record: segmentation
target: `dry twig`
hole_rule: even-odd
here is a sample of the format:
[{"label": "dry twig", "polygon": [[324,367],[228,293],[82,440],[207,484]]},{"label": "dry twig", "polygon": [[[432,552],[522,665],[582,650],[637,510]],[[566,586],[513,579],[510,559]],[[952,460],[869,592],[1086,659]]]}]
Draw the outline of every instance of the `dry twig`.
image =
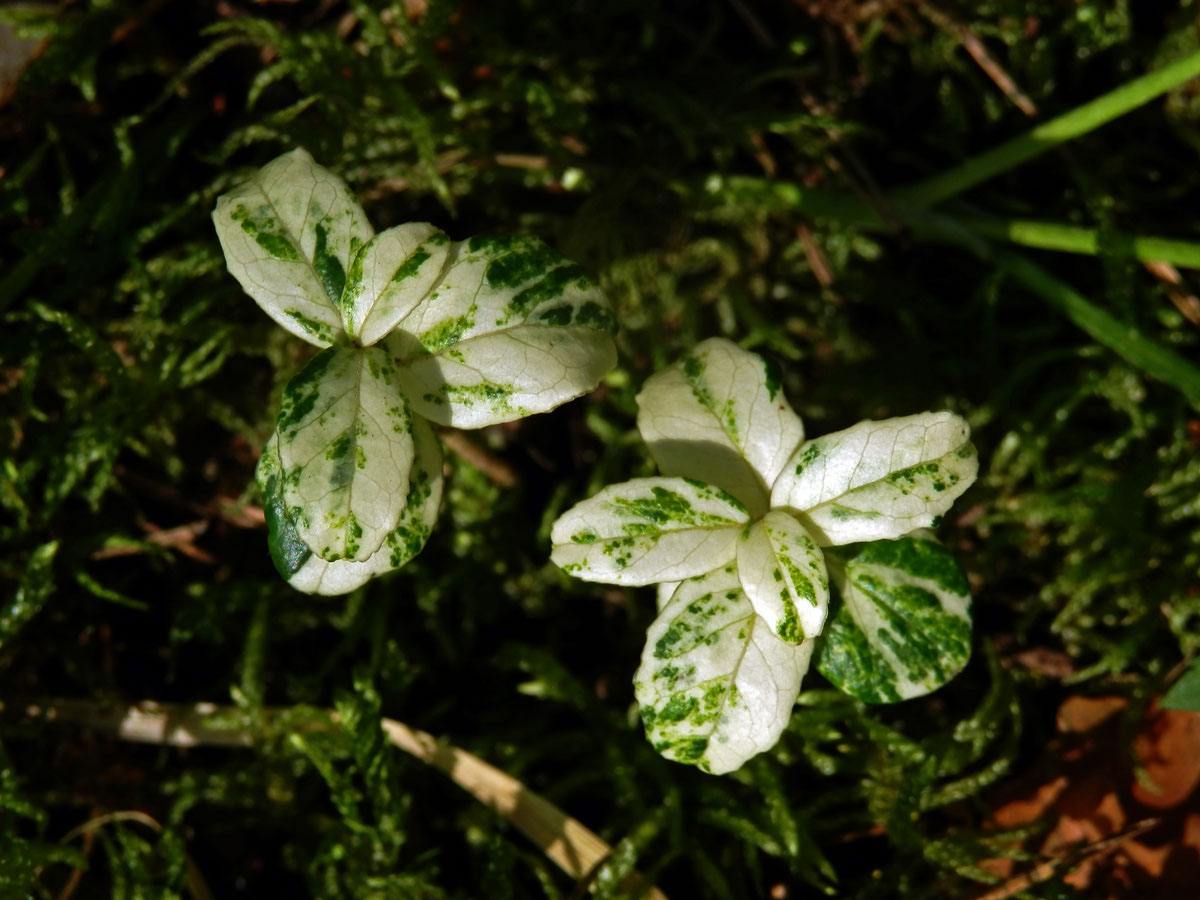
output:
[{"label": "dry twig", "polygon": [[1186,289],[1182,276],[1178,269],[1170,263],[1155,261],[1149,261],[1144,263],[1145,268],[1158,279],[1165,284],[1168,295],[1172,302],[1183,316],[1193,324],[1200,325],[1200,299]]},{"label": "dry twig", "polygon": [[1027,872],[1017,876],[975,898],[975,900],[1006,900],[1035,885],[1045,882],[1064,869],[1074,869],[1085,863],[1112,853],[1127,841],[1160,824],[1161,819],[1146,819],[1132,825],[1119,834],[1097,841],[1080,849],[1079,854],[1043,861]]},{"label": "dry twig", "polygon": [[480,471],[490,480],[501,488],[512,488],[518,483],[518,475],[515,469],[472,441],[462,431],[447,428],[439,430],[439,435],[447,447],[463,460]]},{"label": "dry twig", "polygon": [[985,46],[969,27],[957,20],[952,14],[935,6],[929,2],[923,2],[919,7],[922,13],[935,25],[955,37],[979,67],[1016,107],[1028,116],[1033,117],[1039,114],[1036,105],[1017,85],[1010,75],[991,55]]}]

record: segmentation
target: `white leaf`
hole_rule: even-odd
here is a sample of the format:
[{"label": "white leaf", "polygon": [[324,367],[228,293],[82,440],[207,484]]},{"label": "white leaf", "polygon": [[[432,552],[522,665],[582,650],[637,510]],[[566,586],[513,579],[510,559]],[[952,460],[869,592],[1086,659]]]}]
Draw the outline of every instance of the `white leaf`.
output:
[{"label": "white leaf", "polygon": [[667,582],[661,582],[656,585],[656,608],[659,613],[663,610],[681,583],[678,581],[671,581]]},{"label": "white leaf", "polygon": [[372,345],[384,337],[427,296],[441,275],[450,249],[450,241],[444,233],[427,223],[409,223],[389,229],[375,236],[356,255],[350,267],[341,307],[346,332],[364,346]]},{"label": "white leaf", "polygon": [[648,379],[637,399],[639,407],[638,428],[663,474],[690,477],[720,486],[741,499],[756,516],[766,511],[769,490],[793,450],[804,439],[803,425],[782,394],[778,366],[719,337],[703,341],[678,362]]},{"label": "white leaf", "polygon": [[718,775],[739,768],[747,759],[774,746],[787,724],[812,654],[813,641],[795,645],[777,639],[741,589],[735,565],[730,565],[683,582],[648,631],[641,663],[633,682],[649,741],[660,753],[676,761],[693,764]]},{"label": "white leaf", "polygon": [[229,271],[262,309],[289,332],[321,348],[335,343],[343,328],[338,308],[351,260],[374,233],[359,204],[340,178],[315,163],[307,152],[299,148],[268,163],[248,181],[218,199],[213,218]]},{"label": "white leaf", "polygon": [[378,347],[359,350],[334,347],[317,355],[286,387],[277,423],[283,501],[302,541],[326,562],[346,559],[365,561],[381,547],[388,533],[395,529],[408,497],[409,475],[413,460],[413,417],[397,389],[392,359]]},{"label": "white leaf", "polygon": [[829,589],[823,554],[801,524],[789,514],[775,510],[743,530],[738,541],[737,566],[743,588],[757,612],[780,639],[794,643],[817,637],[821,632],[828,611]]},{"label": "white leaf", "polygon": [[585,580],[634,585],[688,578],[733,560],[739,527],[749,519],[745,508],[731,495],[703,483],[679,478],[642,478],[605,488],[563,514],[554,524],[551,535],[553,547],[551,559],[566,572]]},{"label": "white leaf", "polygon": [[410,475],[407,501],[396,528],[388,534],[382,546],[366,561],[341,560],[330,562],[323,560],[304,545],[282,501],[279,478],[278,435],[273,435],[264,451],[257,470],[257,479],[263,495],[269,530],[269,544],[276,567],[292,587],[302,592],[329,595],[344,594],[356,589],[374,577],[399,568],[421,551],[436,522],[443,486],[441,447],[432,429],[424,420],[416,419],[414,425],[415,458]]},{"label": "white leaf", "polygon": [[396,359],[403,387],[418,413],[440,424],[473,428],[547,411],[594,388],[605,372],[615,364],[615,347],[610,336],[615,322],[597,285],[579,268],[531,237],[476,238],[454,245],[442,278],[420,305],[389,335],[386,344]]},{"label": "white leaf", "polygon": [[975,451],[969,440],[969,427],[963,419],[946,411],[855,424],[850,428],[806,442],[797,449],[776,482],[771,497],[772,507],[789,507],[798,512],[809,533],[823,546],[899,537],[918,528],[934,525],[974,480],[978,469]]},{"label": "white leaf", "polygon": [[841,603],[826,629],[818,661],[820,672],[843,691],[867,702],[893,702],[923,695],[945,684],[965,666],[971,651],[970,589],[965,575],[952,555],[926,532],[918,532],[895,541],[876,541],[855,549],[842,565],[830,562]]}]

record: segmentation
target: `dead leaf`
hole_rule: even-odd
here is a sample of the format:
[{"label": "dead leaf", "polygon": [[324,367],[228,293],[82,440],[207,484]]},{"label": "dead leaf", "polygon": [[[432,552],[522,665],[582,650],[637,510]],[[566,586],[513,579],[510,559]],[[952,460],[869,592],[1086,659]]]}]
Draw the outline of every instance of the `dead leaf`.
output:
[{"label": "dead leaf", "polygon": [[[4,105],[11,97],[22,73],[28,64],[41,53],[47,42],[43,39],[18,37],[12,25],[0,24],[0,106]],[[27,8],[38,8],[40,4],[19,4]]]},{"label": "dead leaf", "polygon": [[1069,698],[1060,706],[1056,720],[1058,730],[1063,733],[1083,733],[1091,731],[1119,711],[1127,706],[1128,702],[1125,698],[1117,696],[1095,697],[1074,696]]},{"label": "dead leaf", "polygon": [[1065,775],[1061,775],[1037,787],[1031,796],[1017,798],[997,808],[993,813],[993,820],[998,827],[1005,828],[1019,827],[1037,820],[1048,811],[1068,785],[1068,780]]},{"label": "dead leaf", "polygon": [[1140,803],[1155,809],[1167,809],[1178,805],[1192,793],[1200,781],[1200,713],[1177,710],[1163,710],[1154,708],[1134,742],[1134,752],[1152,785],[1139,780],[1132,785],[1132,794]]}]

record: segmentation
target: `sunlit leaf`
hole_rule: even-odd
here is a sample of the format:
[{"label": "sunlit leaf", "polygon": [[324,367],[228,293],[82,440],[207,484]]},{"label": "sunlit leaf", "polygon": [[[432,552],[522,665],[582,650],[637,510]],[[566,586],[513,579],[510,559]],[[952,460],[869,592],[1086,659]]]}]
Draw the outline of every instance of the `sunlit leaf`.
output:
[{"label": "sunlit leaf", "polygon": [[827,575],[822,552],[797,520],[783,511],[773,511],[741,532],[737,549],[737,566],[742,586],[757,613],[780,639],[795,643],[818,636],[825,621],[829,596]]},{"label": "sunlit leaf", "polygon": [[738,528],[749,520],[745,508],[729,494],[700,482],[678,478],[643,478],[608,487],[564,513],[552,527],[552,560],[568,573],[585,580],[637,585],[687,578],[734,560]]},{"label": "sunlit leaf", "polygon": [[324,560],[368,560],[396,527],[409,495],[409,474],[413,461],[413,416],[396,388],[395,371],[390,356],[376,347],[359,350],[333,347],[315,356],[286,387],[277,424],[282,502],[302,542]]},{"label": "sunlit leaf", "polygon": [[919,533],[893,541],[878,541],[844,551],[830,551],[830,571],[841,601],[826,628],[817,663],[822,674],[845,692],[868,702],[893,702],[926,694],[947,682],[963,668],[971,653],[970,589],[966,578],[953,555],[927,533]]},{"label": "sunlit leaf", "polygon": [[800,520],[821,546],[899,537],[918,528],[934,525],[975,479],[978,463],[965,420],[946,411],[882,420],[861,422],[847,429],[807,441],[796,449],[773,488],[771,507],[788,507],[800,513]]},{"label": "sunlit leaf", "polygon": [[637,399],[639,407],[638,429],[663,473],[698,479],[721,487],[741,499],[755,515],[766,511],[769,491],[788,458],[805,435],[801,421],[782,394],[779,366],[724,339],[714,338],[702,342],[678,362],[648,379]]},{"label": "sunlit leaf", "polygon": [[212,216],[229,271],[261,308],[286,330],[321,348],[336,342],[343,328],[339,307],[346,281],[346,274],[359,249],[371,239],[373,231],[358,202],[341,179],[316,163],[305,150],[299,148],[270,162],[245,183],[219,198]]},{"label": "sunlit leaf", "polygon": [[615,322],[600,289],[584,271],[532,237],[472,238],[451,247],[449,264],[426,300],[401,322],[386,342],[399,367],[401,382],[417,412],[438,423],[472,428],[506,421],[549,410],[594,388],[604,374],[615,364],[615,348],[610,336]]},{"label": "sunlit leaf", "polygon": [[263,497],[269,528],[269,544],[276,567],[293,588],[308,593],[331,595],[344,594],[361,586],[372,578],[401,567],[421,551],[436,521],[443,487],[441,447],[431,426],[415,417],[413,434],[415,457],[409,477],[409,493],[396,528],[388,534],[382,546],[365,561],[342,560],[328,562],[313,553],[299,536],[282,500],[279,472],[278,435],[273,435],[262,455],[257,470],[257,478]]},{"label": "sunlit leaf", "polygon": [[811,640],[798,645],[778,640],[742,591],[736,566],[730,565],[683,582],[648,631],[641,663],[633,681],[648,739],[659,752],[673,760],[692,764],[717,775],[737,769],[749,758],[773,746],[786,726],[812,653]]},{"label": "sunlit leaf", "polygon": [[340,301],[344,327],[348,335],[364,346],[374,344],[388,334],[431,290],[441,274],[451,245],[447,235],[427,223],[410,223],[395,227],[376,235],[360,249],[350,266],[345,289]]}]

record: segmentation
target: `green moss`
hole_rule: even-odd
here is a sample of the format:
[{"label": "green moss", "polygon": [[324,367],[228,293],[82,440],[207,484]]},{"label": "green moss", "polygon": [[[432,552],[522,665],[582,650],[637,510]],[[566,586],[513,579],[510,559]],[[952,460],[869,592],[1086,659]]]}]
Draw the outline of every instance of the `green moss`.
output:
[{"label": "green moss", "polygon": [[[1121,225],[1189,238],[1198,173],[1178,145],[1195,131],[1197,97],[1181,88],[1024,169],[1005,172],[938,206],[939,223],[968,236],[980,251],[932,243],[915,220],[857,226],[836,213],[871,208],[845,186],[873,174],[882,192],[941,173],[1023,129],[1022,116],[962,52],[955,33],[906,19],[903,4],[750,5],[776,44],[766,50],[728,2],[535,5],[431,4],[412,21],[379,13],[397,4],[237,4],[238,16],[218,17],[217,4],[71,3],[9,13],[46,41],[6,102],[5,176],[0,181],[0,391],[5,408],[0,469],[0,614],[40,591],[50,598],[15,637],[4,631],[3,678],[102,707],[106,689],[192,704],[237,694],[239,706],[206,724],[252,728],[251,747],[136,753],[95,732],[102,751],[63,761],[44,751],[75,739],[67,723],[11,716],[0,734],[8,833],[0,872],[16,896],[58,890],[86,860],[56,842],[96,783],[110,808],[145,807],[165,825],[157,840],[129,821],[105,824],[82,887],[88,895],[183,896],[182,837],[219,896],[235,876],[315,898],[385,896],[534,898],[572,890],[527,839],[424,764],[388,748],[379,718],[388,714],[474,752],[548,797],[618,849],[591,879],[597,894],[635,893],[634,867],[673,897],[743,897],[784,881],[794,897],[975,896],[979,858],[1006,852],[979,830],[995,780],[1022,781],[1034,748],[1050,743],[1063,684],[1021,666],[1032,647],[1072,660],[1077,691],[1158,695],[1165,674],[1196,654],[1198,538],[1195,409],[1175,381],[1142,370],[1159,352],[1200,359],[1200,334],[1131,256]],[[951,404],[975,425],[984,473],[975,507],[954,506],[942,527],[988,610],[974,641],[961,618],[935,637],[981,653],[945,691],[884,709],[863,706],[811,672],[780,744],[731,776],[709,777],[659,757],[630,730],[628,681],[654,614],[651,590],[564,580],[545,563],[547,526],[576,497],[655,471],[635,432],[636,394],[646,378],[717,333],[784,362],[810,433]],[[467,435],[519,475],[509,488],[450,458],[440,531],[404,570],[342,599],[302,596],[278,578],[262,542],[284,574],[325,566],[294,538],[303,513],[263,499],[264,529],[247,483],[285,383],[311,350],[264,318],[226,272],[208,215],[212,200],[272,156],[300,144],[348,178],[378,227],[427,218],[467,236],[480,222],[546,237],[596,274],[620,320],[622,378],[544,418]],[[1013,82],[1049,117],[1190,51],[1195,3],[952,4],[958,26],[991,42]],[[1034,217],[1096,227],[1095,257],[1019,251],[1076,305],[1056,304],[997,267],[1012,229],[976,231],[959,200],[983,216]],[[937,670],[936,659],[893,659],[930,627],[865,633],[879,655],[844,649],[878,685]],[[728,745],[694,731],[688,718],[653,737],[668,755],[700,766]],[[236,235],[279,270],[306,265],[281,230]],[[325,345],[344,340],[334,319],[303,307],[288,329]],[[397,564],[423,547],[427,530],[409,521],[386,545]],[[1076,323],[1094,311],[1116,319],[1127,356]],[[171,546],[146,541],[145,523],[168,530],[203,519],[205,531]],[[570,328],[586,324],[572,288],[528,310],[531,318],[572,301]],[[961,580],[905,561],[929,594]],[[409,399],[446,413],[446,397],[430,385]],[[760,402],[786,397],[764,364]],[[343,726],[330,730],[312,705],[337,705]],[[899,595],[906,610],[933,612],[927,597]],[[794,101],[797,72],[820,115]],[[839,837],[877,823],[873,839],[841,844]],[[40,570],[34,555],[51,541],[59,550]],[[961,474],[970,448],[942,460]],[[1003,633],[1003,665],[986,652]],[[526,241],[491,241],[499,256]]]}]

